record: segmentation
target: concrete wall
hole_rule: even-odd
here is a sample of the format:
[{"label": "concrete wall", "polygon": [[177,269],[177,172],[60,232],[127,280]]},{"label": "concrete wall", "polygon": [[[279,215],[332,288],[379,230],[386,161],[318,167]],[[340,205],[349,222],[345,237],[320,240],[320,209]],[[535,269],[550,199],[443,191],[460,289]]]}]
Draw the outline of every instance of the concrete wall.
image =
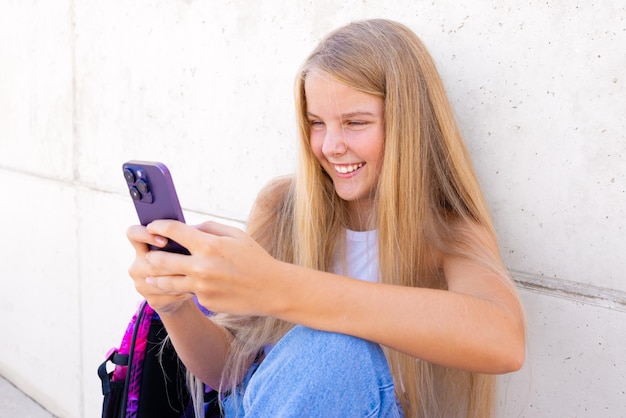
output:
[{"label": "concrete wall", "polygon": [[625,233],[626,225],[626,11],[623,1],[602,0],[593,2],[551,1],[500,2],[414,1],[377,2],[365,0],[331,1],[129,1],[61,0],[50,2],[8,0],[0,3],[0,220],[2,236],[0,243],[0,372],[56,415],[70,417],[98,417],[101,398],[96,369],[108,348],[119,343],[124,328],[139,299],[126,273],[132,254],[124,229],[136,221],[120,170],[122,161],[136,158],[165,161],[170,165],[190,222],[211,217],[242,224],[258,189],[270,178],[293,170],[294,144],[292,82],[298,65],[322,35],[339,25],[364,17],[387,17],[407,23],[423,38],[439,65],[495,217],[506,261],[519,282],[529,324],[528,359],[523,371],[501,378],[500,417],[623,416],[626,403],[626,327]]}]

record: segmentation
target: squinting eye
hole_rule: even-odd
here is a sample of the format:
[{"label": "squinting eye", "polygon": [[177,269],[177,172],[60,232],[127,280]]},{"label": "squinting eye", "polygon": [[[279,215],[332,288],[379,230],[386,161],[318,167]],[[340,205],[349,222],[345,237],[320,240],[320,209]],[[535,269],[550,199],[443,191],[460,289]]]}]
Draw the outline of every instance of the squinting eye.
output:
[{"label": "squinting eye", "polygon": [[350,127],[356,128],[360,128],[365,127],[368,123],[369,122],[361,121],[348,121],[347,124]]},{"label": "squinting eye", "polygon": [[324,126],[324,123],[320,121],[314,120],[310,121],[309,122],[309,126],[312,128],[318,128]]}]

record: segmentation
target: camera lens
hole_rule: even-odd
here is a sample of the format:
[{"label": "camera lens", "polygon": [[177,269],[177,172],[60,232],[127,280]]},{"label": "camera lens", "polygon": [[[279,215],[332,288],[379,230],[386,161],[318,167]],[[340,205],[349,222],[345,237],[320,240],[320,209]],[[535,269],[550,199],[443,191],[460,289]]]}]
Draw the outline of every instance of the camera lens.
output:
[{"label": "camera lens", "polygon": [[138,201],[142,200],[141,199],[141,194],[139,190],[135,187],[130,187],[129,190],[129,192],[133,200]]},{"label": "camera lens", "polygon": [[147,183],[143,180],[138,180],[135,185],[138,191],[142,194],[146,194],[149,190]]},{"label": "camera lens", "polygon": [[127,168],[125,169],[124,170],[124,176],[127,182],[128,183],[130,184],[134,182],[135,180],[135,176],[131,169]]}]

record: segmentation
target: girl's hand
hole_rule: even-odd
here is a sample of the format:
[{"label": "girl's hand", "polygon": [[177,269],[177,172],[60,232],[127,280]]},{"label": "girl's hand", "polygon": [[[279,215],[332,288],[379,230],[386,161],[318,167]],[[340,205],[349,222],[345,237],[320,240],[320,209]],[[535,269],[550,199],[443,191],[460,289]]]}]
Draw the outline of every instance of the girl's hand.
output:
[{"label": "girl's hand", "polygon": [[146,256],[150,251],[148,245],[152,245],[158,247],[164,247],[168,240],[160,236],[149,233],[144,226],[137,225],[129,227],[126,234],[128,238],[135,250],[136,254],[135,259],[129,268],[129,274],[133,280],[137,291],[147,300],[151,307],[157,311],[164,312],[175,311],[181,306],[183,302],[193,298],[192,294],[186,293],[164,292],[157,288],[148,284],[152,280],[149,278],[164,275],[170,275],[172,272],[159,269],[147,261]]},{"label": "girl's hand", "polygon": [[189,226],[178,221],[157,220],[147,226],[145,239],[152,237],[166,237],[174,240],[190,250],[190,256],[156,251],[148,251],[145,256],[146,263],[150,266],[147,282],[153,293],[163,295],[178,295],[195,294],[200,304],[212,311],[245,315],[267,315],[271,310],[272,304],[276,302],[271,295],[277,290],[276,285],[267,282],[273,277],[272,272],[280,263],[270,256],[267,252],[242,230],[214,222],[207,222],[197,226]]}]

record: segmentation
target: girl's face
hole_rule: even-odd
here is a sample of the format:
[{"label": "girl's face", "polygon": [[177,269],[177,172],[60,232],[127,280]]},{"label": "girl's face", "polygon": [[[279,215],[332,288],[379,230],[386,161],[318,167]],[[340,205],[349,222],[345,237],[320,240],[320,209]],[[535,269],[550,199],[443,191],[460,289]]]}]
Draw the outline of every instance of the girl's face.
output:
[{"label": "girl's face", "polygon": [[384,102],[382,98],[361,92],[338,82],[326,73],[319,71],[308,72],[304,85],[307,107],[307,114],[310,126],[310,140],[313,153],[332,180],[337,194],[343,199],[349,202],[350,213],[353,220],[358,219],[364,214],[369,214],[373,206],[373,200],[382,164],[385,137],[384,120]]}]

